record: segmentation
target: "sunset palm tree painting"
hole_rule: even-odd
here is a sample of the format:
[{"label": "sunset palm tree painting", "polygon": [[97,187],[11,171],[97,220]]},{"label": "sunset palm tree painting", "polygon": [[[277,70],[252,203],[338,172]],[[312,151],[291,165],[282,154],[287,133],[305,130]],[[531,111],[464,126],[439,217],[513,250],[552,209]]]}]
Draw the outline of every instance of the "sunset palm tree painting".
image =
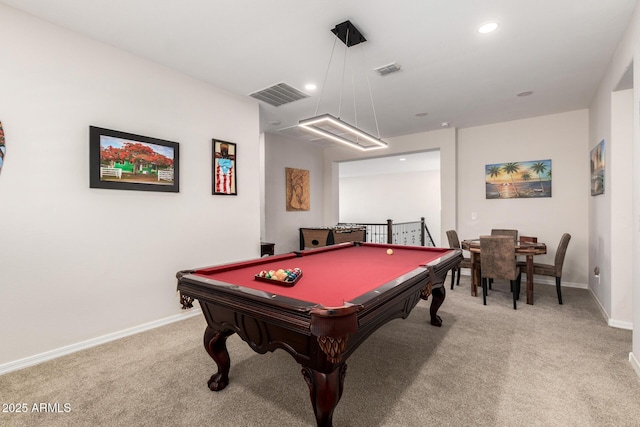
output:
[{"label": "sunset palm tree painting", "polygon": [[530,198],[551,197],[552,193],[551,188],[551,159],[547,160],[542,160],[519,162],[514,162],[486,165],[485,168],[485,186],[487,199]]}]

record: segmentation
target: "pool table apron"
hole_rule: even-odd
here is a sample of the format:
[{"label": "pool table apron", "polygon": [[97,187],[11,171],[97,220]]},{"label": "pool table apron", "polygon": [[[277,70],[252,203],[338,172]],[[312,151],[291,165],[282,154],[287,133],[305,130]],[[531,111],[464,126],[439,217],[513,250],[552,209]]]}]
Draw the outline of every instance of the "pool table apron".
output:
[{"label": "pool table apron", "polygon": [[231,286],[218,286],[210,281],[205,281],[188,271],[178,272],[178,289],[187,306],[196,298],[199,302],[208,326],[204,335],[204,346],[207,352],[217,364],[218,370],[208,381],[209,388],[214,391],[222,390],[229,382],[230,359],[226,346],[226,339],[235,332],[256,352],[261,354],[281,348],[293,356],[303,367],[302,372],[310,390],[311,398],[318,425],[330,426],[333,412],[341,396],[346,368],[346,360],[366,338],[387,322],[396,318],[406,318],[419,301],[433,295],[430,311],[432,324],[439,326],[441,322],[437,312],[445,297],[444,282],[449,270],[456,267],[462,259],[461,251],[453,251],[439,259],[436,266],[419,267],[397,279],[403,282],[373,298],[369,295],[356,298],[343,307],[327,308],[308,302],[283,298],[266,298],[264,293]]}]

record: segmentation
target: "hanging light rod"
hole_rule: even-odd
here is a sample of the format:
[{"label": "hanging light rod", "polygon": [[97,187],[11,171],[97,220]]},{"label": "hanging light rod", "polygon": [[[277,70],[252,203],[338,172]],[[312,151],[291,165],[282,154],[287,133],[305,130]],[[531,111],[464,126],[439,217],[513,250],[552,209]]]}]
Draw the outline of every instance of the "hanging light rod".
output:
[{"label": "hanging light rod", "polygon": [[[317,107],[316,110],[316,116],[299,121],[298,126],[305,130],[315,133],[326,138],[360,150],[365,151],[383,148],[387,148],[388,144],[379,138],[379,130],[377,138],[337,118],[330,114],[317,115]],[[331,31],[337,38],[345,44],[347,48],[357,45],[367,40],[349,20],[335,26]],[[378,127],[370,85],[369,87],[369,93],[372,105],[376,127]],[[318,101],[318,106],[322,97],[322,92]],[[331,63],[331,57],[328,66],[330,67]],[[324,84],[321,92],[324,91]],[[344,80],[344,70],[343,72],[343,82]],[[328,75],[329,68],[327,68]]]}]

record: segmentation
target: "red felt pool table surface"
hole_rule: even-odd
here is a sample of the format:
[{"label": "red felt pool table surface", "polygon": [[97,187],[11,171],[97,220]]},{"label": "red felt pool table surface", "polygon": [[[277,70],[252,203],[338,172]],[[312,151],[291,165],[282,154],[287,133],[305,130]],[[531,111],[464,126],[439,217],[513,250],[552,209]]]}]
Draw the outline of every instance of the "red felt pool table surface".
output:
[{"label": "red felt pool table surface", "polygon": [[[348,243],[329,247],[293,253],[263,258],[257,260],[199,269],[194,271],[194,275],[231,285],[240,286],[329,307],[338,307],[366,293],[401,277],[436,260],[451,251],[450,249],[365,243],[356,245]],[[292,287],[288,287],[255,280],[255,275],[264,270],[292,269],[297,267],[301,269],[303,274],[300,280]],[[386,253],[390,247],[393,251],[392,256]]]}]

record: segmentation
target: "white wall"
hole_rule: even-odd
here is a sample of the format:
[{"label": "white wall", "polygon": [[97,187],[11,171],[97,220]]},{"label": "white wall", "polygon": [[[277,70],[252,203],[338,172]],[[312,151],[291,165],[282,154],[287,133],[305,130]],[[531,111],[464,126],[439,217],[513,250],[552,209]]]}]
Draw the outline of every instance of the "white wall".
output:
[{"label": "white wall", "polygon": [[[548,245],[548,254],[536,257],[535,261],[553,264],[557,246],[563,233],[568,232],[572,236],[565,260],[562,283],[567,286],[587,287],[588,279],[587,247],[588,243],[588,228],[589,160],[587,148],[587,130],[588,112],[584,110],[463,129],[458,131],[458,171],[460,192],[458,199],[458,234],[461,239],[475,238],[483,234],[489,234],[492,228],[513,228],[525,235],[536,236]],[[485,164],[538,160],[552,159],[552,197],[531,199],[486,199],[485,184]]]},{"label": "white wall", "polygon": [[[247,98],[233,96],[173,71],[74,34],[0,4],[0,39],[3,45],[0,72],[0,118],[5,128],[7,153],[0,177],[0,302],[0,369],[49,351],[181,314],[176,291],[177,270],[258,256],[260,227],[259,200],[259,136],[257,103]],[[89,189],[89,125],[93,125],[180,142],[180,193],[167,193]],[[211,138],[222,139],[238,143],[238,196],[211,196]]]},{"label": "white wall", "polygon": [[[456,209],[456,139],[456,129],[450,128],[431,132],[421,133],[386,139],[390,147],[384,150],[384,155],[419,152],[429,150],[439,150],[441,167],[440,192],[441,213],[440,234],[432,233],[433,238],[437,245],[447,241],[445,231],[455,227]],[[342,161],[358,160],[380,156],[382,150],[375,150],[371,152],[361,152],[335,145],[324,149],[324,214],[325,224],[334,224],[340,221],[339,208],[339,188],[338,163]],[[423,190],[417,186],[412,189],[415,197],[423,197]]]},{"label": "white wall", "polygon": [[[633,214],[630,220],[625,216],[619,216],[628,206],[624,197],[612,197],[605,186],[605,195],[591,198],[589,206],[590,222],[589,260],[591,265],[598,264],[606,265],[605,275],[601,274],[600,283],[592,288],[610,322],[614,324],[620,320],[612,317],[612,307],[617,305],[620,286],[624,288],[625,284],[612,281],[611,269],[612,265],[606,250],[610,247],[612,239],[612,224],[622,221],[632,221],[626,224],[616,224],[616,228],[623,226],[633,231],[631,248],[623,248],[619,250],[632,250],[632,260],[640,259],[640,131],[638,121],[640,111],[638,104],[640,97],[640,68],[636,65],[634,69],[632,150],[622,147],[623,164],[610,163],[607,158],[605,183],[611,178],[611,171],[627,167],[628,156],[632,158],[633,184],[627,196],[633,200]],[[613,139],[612,128],[613,101],[612,93],[635,58],[640,58],[640,9],[636,8],[620,44],[614,53],[610,64],[590,107],[589,134],[589,145],[593,146],[602,139],[606,139],[614,154],[619,138]],[[632,324],[640,325],[640,264],[632,261],[631,266],[614,265],[615,268],[632,268]],[[629,359],[640,377],[640,327],[635,327],[633,331],[632,352]],[[614,155],[614,161],[620,156]]]},{"label": "white wall", "polygon": [[[275,243],[275,253],[285,253],[300,249],[299,236],[299,228],[332,225],[323,221],[323,170],[322,165],[323,151],[322,147],[288,137],[283,135],[267,133],[265,137],[265,231],[264,236],[267,241]],[[285,171],[286,167],[308,170],[310,182],[310,211],[286,211],[286,192]]]},{"label": "white wall", "polygon": [[[591,287],[611,325],[632,325],[631,310],[625,306],[624,295],[631,286],[632,269],[629,263],[625,262],[625,255],[633,251],[633,237],[627,233],[633,229],[633,218],[630,214],[633,188],[632,177],[633,158],[631,154],[633,143],[629,139],[629,128],[633,119],[633,102],[628,93],[615,92],[616,87],[632,61],[633,43],[638,43],[626,35],[618,49],[590,107],[589,143],[591,148],[604,138],[605,142],[605,194],[590,199],[590,246],[589,259],[591,268],[598,266],[600,270],[600,278],[591,276]],[[633,29],[636,19],[632,19],[629,30]]]},{"label": "white wall", "polygon": [[632,323],[632,306],[630,302],[632,298],[633,232],[633,201],[631,196],[633,189],[633,158],[630,154],[632,150],[633,108],[633,89],[612,92],[611,131],[611,139],[609,146],[605,148],[605,164],[616,165],[609,169],[609,180],[605,182],[605,191],[610,192],[611,206],[616,206],[616,211],[611,213],[613,220],[611,224],[611,245],[610,268],[611,288],[610,325],[631,329]]},{"label": "white wall", "polygon": [[390,173],[371,176],[341,177],[339,183],[339,200],[340,222],[353,223],[361,222],[366,223],[385,223],[387,219],[391,219],[395,222],[410,222],[419,221],[423,216],[437,248],[440,246],[440,171],[426,171],[422,172]]}]

